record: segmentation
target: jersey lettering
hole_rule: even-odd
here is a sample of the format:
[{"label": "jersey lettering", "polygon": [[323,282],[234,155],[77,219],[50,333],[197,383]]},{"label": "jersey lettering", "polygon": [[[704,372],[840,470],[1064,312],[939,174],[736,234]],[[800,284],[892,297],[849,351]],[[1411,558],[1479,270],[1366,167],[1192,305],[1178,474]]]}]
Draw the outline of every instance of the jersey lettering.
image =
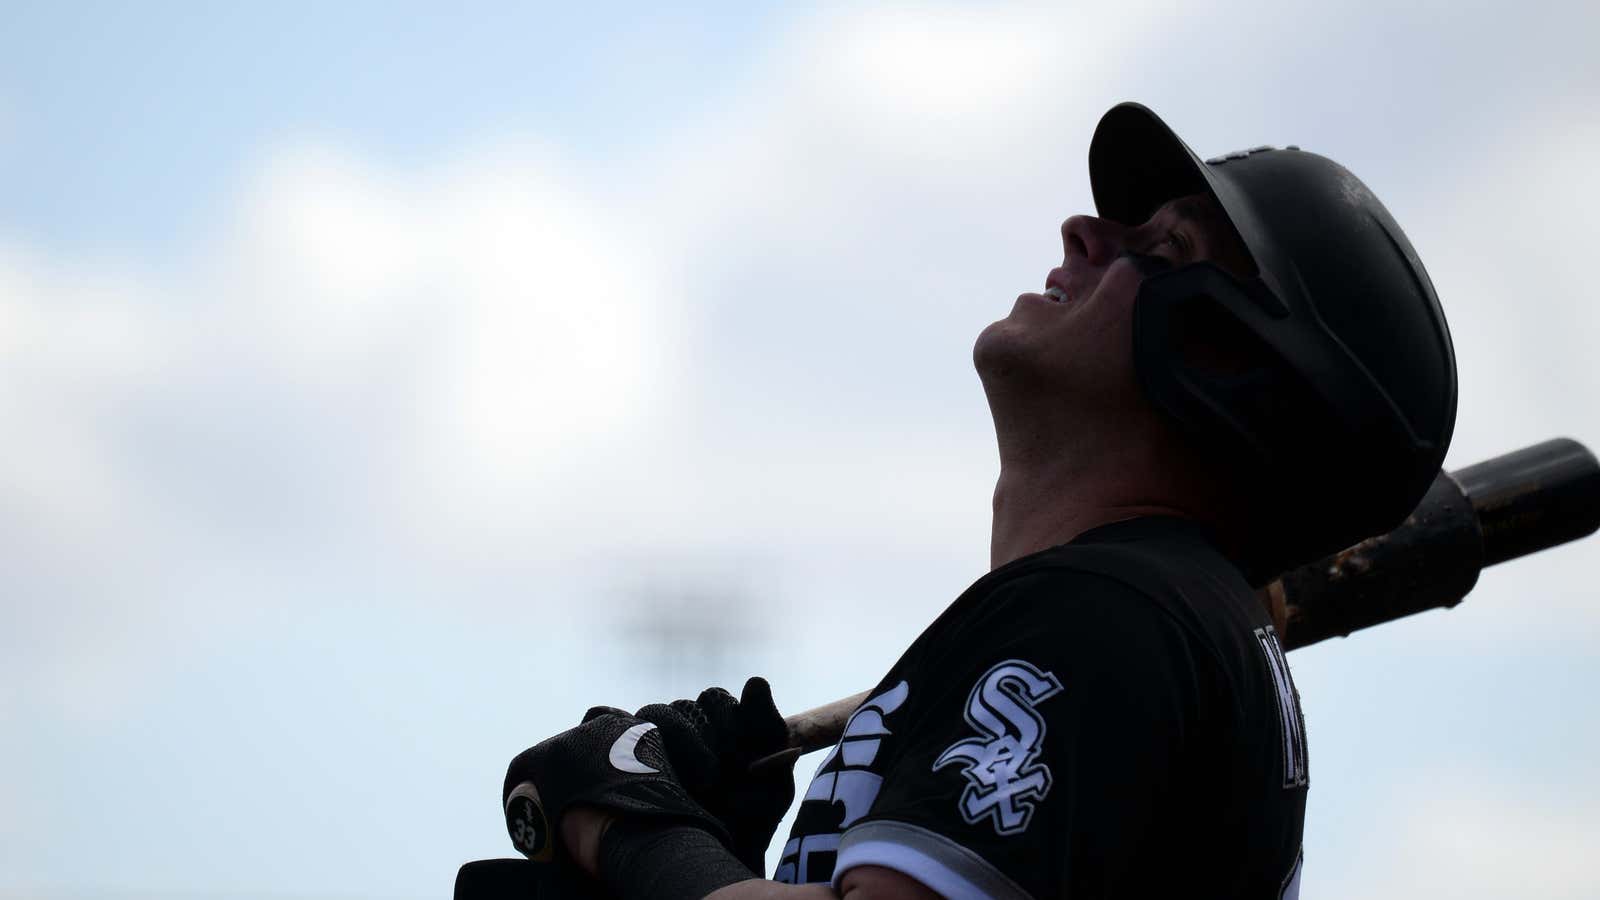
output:
[{"label": "jersey lettering", "polygon": [[821,763],[801,802],[803,809],[807,803],[842,807],[836,831],[793,838],[786,843],[772,880],[794,884],[828,880],[844,830],[866,815],[882,786],[883,775],[869,769],[876,760],[884,738],[891,734],[884,721],[904,703],[909,693],[908,683],[902,680],[892,688],[866,701],[849,717],[840,741]]},{"label": "jersey lettering", "polygon": [[1038,761],[1046,731],[1046,723],[1033,707],[1062,690],[1059,679],[1023,660],[1013,659],[996,664],[982,676],[971,691],[964,714],[967,723],[987,737],[961,740],[947,748],[933,764],[934,772],[951,764],[961,764],[961,774],[969,781],[958,802],[960,814],[970,826],[988,818],[998,835],[1014,835],[1026,830],[1037,801],[1045,799],[1052,781],[1048,766]]},{"label": "jersey lettering", "polygon": [[1297,691],[1294,686],[1284,654],[1273,627],[1267,626],[1253,631],[1275,688],[1281,733],[1283,780],[1284,789],[1308,787],[1308,768],[1303,716]]}]

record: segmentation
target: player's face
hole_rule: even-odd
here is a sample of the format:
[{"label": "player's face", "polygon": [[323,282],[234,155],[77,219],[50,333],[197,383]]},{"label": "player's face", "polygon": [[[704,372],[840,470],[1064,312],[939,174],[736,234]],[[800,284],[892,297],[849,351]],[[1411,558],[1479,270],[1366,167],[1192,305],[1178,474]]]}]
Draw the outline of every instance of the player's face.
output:
[{"label": "player's face", "polygon": [[1064,250],[1064,263],[1046,274],[1042,293],[1020,294],[1008,316],[984,329],[974,349],[975,363],[988,391],[1018,389],[1049,395],[1067,394],[1091,406],[1124,409],[1144,403],[1138,388],[1132,358],[1132,308],[1142,277],[1134,261],[1122,256],[1125,250],[1160,258],[1175,266],[1206,258],[1242,276],[1252,270],[1249,255],[1211,199],[1202,193],[1171,200],[1137,228],[1081,214],[1067,219],[1061,227]]}]

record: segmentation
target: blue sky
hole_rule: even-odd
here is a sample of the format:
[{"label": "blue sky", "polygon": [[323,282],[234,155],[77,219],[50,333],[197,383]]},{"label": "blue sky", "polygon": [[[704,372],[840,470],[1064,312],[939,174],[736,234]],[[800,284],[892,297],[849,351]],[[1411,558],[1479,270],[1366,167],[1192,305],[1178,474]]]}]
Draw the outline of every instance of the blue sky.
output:
[{"label": "blue sky", "polygon": [[[510,853],[494,804],[506,759],[600,701],[629,707],[762,673],[791,712],[870,686],[926,622],[985,569],[993,436],[969,355],[974,336],[1059,261],[1059,220],[1091,209],[1084,159],[1095,119],[1117,100],[1145,101],[1203,154],[1292,142],[1342,161],[1382,196],[1426,261],[1452,325],[1463,385],[1451,469],[1560,434],[1600,444],[1588,247],[1597,246],[1600,68],[1590,46],[1600,15],[1577,3],[1245,4],[1225,13],[1157,2],[1090,8],[936,4],[696,7],[485,5],[451,11],[384,4],[272,7],[11,5],[0,17],[0,458],[0,734],[0,897],[438,897],[462,860]],[[1313,766],[1304,897],[1587,897],[1585,861],[1600,849],[1600,791],[1585,751],[1597,740],[1595,546],[1585,542],[1489,570],[1464,604],[1291,656],[1306,708]]]},{"label": "blue sky", "polygon": [[0,66],[7,88],[9,125],[27,133],[9,147],[5,203],[32,237],[77,246],[86,239],[121,248],[131,241],[168,252],[202,233],[233,179],[286,133],[322,135],[390,160],[423,161],[447,156],[464,143],[524,133],[555,136],[574,153],[599,160],[671,128],[675,117],[715,101],[721,81],[737,75],[794,12],[761,3],[725,4],[688,13],[622,4],[490,4],[446,8],[436,4],[359,2],[330,5],[160,4],[86,3],[67,8],[43,4],[14,4],[5,14],[8,53]]}]

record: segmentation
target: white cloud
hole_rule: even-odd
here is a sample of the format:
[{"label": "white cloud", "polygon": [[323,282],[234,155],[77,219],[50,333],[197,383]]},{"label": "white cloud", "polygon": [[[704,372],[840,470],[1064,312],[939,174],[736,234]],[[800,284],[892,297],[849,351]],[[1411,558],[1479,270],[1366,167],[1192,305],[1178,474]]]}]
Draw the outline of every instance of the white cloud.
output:
[{"label": "white cloud", "polygon": [[[1023,5],[990,5],[980,11],[953,6],[897,6],[841,10],[800,23],[725,102],[678,132],[664,149],[669,178],[649,187],[660,216],[687,215],[697,226],[679,235],[690,240],[732,241],[744,248],[773,237],[804,247],[813,242],[854,243],[864,237],[888,246],[923,214],[995,209],[985,200],[1025,182],[1037,203],[1041,173],[1051,185],[1066,160],[1076,170],[1086,155],[1085,130],[1116,97],[1121,56],[1135,54],[1151,22],[1174,14],[1162,4],[1130,4],[1111,9],[1046,9]],[[1047,223],[1064,210],[1049,207],[1041,213]]]},{"label": "white cloud", "polygon": [[1591,349],[1600,339],[1600,313],[1586,291],[1589,248],[1600,241],[1600,223],[1578,211],[1592,198],[1600,197],[1600,178],[1589,164],[1589,150],[1600,145],[1600,128],[1571,103],[1557,103],[1524,112],[1468,156],[1477,163],[1444,199],[1432,248],[1440,258],[1442,291],[1467,326],[1482,329],[1460,353],[1464,376],[1463,399],[1477,416],[1465,418],[1469,435],[1486,428],[1502,432],[1547,432],[1542,437],[1588,429],[1580,438],[1600,441],[1600,416],[1571,399],[1600,395],[1600,372],[1590,362]]},{"label": "white cloud", "polygon": [[528,523],[551,515],[539,506],[596,445],[626,441],[671,402],[677,376],[671,361],[680,291],[628,223],[592,209],[581,185],[540,152],[518,147],[419,172],[396,174],[329,148],[310,145],[279,150],[241,194],[234,219],[196,256],[207,261],[191,276],[169,279],[8,247],[0,256],[1,414],[9,442],[0,488],[11,587],[4,616],[39,668],[5,682],[51,704],[113,709],[147,645],[189,632],[188,624],[248,619],[262,570],[302,562],[323,542],[375,536],[386,553],[429,549],[445,557],[488,541],[502,551]]},{"label": "white cloud", "polygon": [[0,428],[7,436],[4,468],[0,466],[0,559],[7,574],[7,598],[0,606],[0,627],[12,676],[0,679],[0,702],[34,690],[70,708],[93,703],[94,691],[52,690],[70,680],[95,682],[108,675],[102,658],[63,650],[76,646],[104,646],[131,622],[156,613],[117,586],[151,581],[154,535],[173,527],[165,508],[113,447],[124,407],[145,387],[161,384],[168,374],[164,354],[170,335],[142,315],[154,296],[137,278],[90,259],[68,266],[51,266],[14,247],[0,252]]},{"label": "white cloud", "polygon": [[391,371],[390,389],[416,391],[401,399],[418,416],[407,438],[446,456],[439,469],[474,482],[450,488],[501,492],[538,481],[551,460],[582,453],[596,440],[611,440],[671,396],[673,374],[668,365],[681,290],[654,257],[654,246],[626,221],[598,209],[590,192],[549,153],[520,149],[465,158],[433,171],[390,173],[323,148],[279,154],[253,187],[240,222],[240,265],[228,277],[250,272],[248,302],[232,308],[228,326],[262,330],[251,338],[264,353],[278,354],[286,377],[307,371],[324,386],[359,384],[389,354],[411,371]]},{"label": "white cloud", "polygon": [[1523,896],[1555,899],[1592,897],[1592,853],[1600,844],[1600,808],[1589,791],[1508,782],[1501,773],[1447,768],[1389,793],[1357,831],[1364,836],[1354,858],[1346,860],[1307,860],[1305,897],[1435,898],[1466,900]]},{"label": "white cloud", "polygon": [[[1463,367],[1461,465],[1561,432],[1600,443],[1587,350],[1600,336],[1584,282],[1594,173],[1572,164],[1600,152],[1600,134],[1586,124],[1596,85],[1555,81],[1535,106],[1493,94],[1448,98],[1441,72],[1499,64],[1494,37],[1453,34],[1442,68],[1411,71],[1404,53],[1365,55],[1352,83],[1330,72],[1350,33],[1381,45],[1426,19],[1376,33],[1368,21],[1266,5],[1235,22],[1212,22],[1202,10],[1154,3],[1098,9],[970,11],[948,6],[829,13],[801,24],[720,104],[678,124],[670,137],[597,164],[570,158],[555,144],[492,142],[431,164],[402,165],[315,138],[267,148],[184,273],[171,274],[0,244],[0,425],[9,438],[0,478],[0,562],[14,577],[0,611],[0,710],[101,722],[133,710],[156,670],[196,647],[245,639],[253,622],[314,606],[354,582],[391,602],[478,606],[506,629],[548,616],[541,573],[600,605],[631,569],[731,571],[773,594],[783,623],[872,612],[858,647],[815,632],[788,635],[789,683],[832,692],[892,659],[905,630],[983,564],[993,449],[984,403],[968,361],[972,338],[1059,259],[1059,219],[1091,208],[1084,163],[1092,123],[1116,99],[1143,98],[1204,152],[1314,138],[1376,186],[1421,249],[1448,307]],[[1373,879],[1417,889],[1405,852],[1445,865],[1463,854],[1483,884],[1502,887],[1496,818],[1518,824],[1508,847],[1567,871],[1535,842],[1575,856],[1596,845],[1596,810],[1520,806],[1473,775],[1395,812],[1397,853]],[[1439,634],[1581,642],[1600,629],[1578,547],[1495,571]],[[1532,595],[1564,617],[1558,630],[1528,610]],[[1395,137],[1413,112],[1426,122]]]}]

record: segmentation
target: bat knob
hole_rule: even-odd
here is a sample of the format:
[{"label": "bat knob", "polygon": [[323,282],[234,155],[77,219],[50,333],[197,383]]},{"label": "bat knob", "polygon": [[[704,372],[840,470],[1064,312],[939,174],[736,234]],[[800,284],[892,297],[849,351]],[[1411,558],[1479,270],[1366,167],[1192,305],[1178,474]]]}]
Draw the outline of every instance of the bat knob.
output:
[{"label": "bat knob", "polygon": [[508,833],[516,849],[533,862],[549,862],[554,856],[554,836],[547,816],[544,811],[537,787],[530,781],[525,781],[516,786],[509,794],[506,803],[505,814]]}]

